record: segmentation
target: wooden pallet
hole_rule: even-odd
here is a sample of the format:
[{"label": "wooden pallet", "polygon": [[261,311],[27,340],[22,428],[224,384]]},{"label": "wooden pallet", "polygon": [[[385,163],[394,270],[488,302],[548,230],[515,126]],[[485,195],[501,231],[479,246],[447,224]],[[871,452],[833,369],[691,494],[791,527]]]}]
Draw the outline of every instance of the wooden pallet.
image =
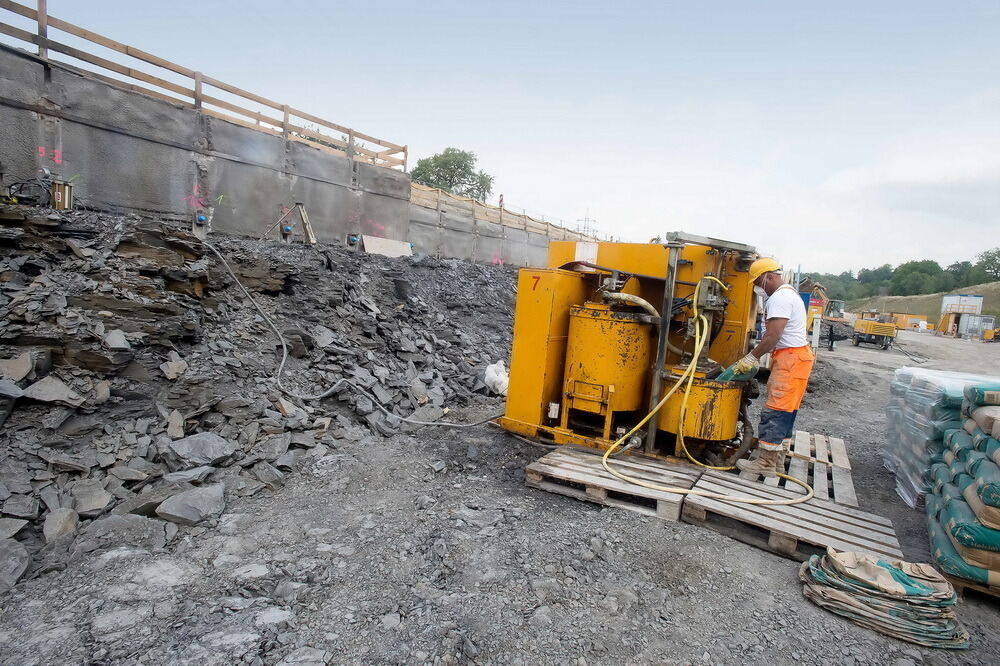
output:
[{"label": "wooden pallet", "polygon": [[[828,546],[840,550],[859,551],[896,559],[903,557],[893,526],[889,519],[826,500],[814,498],[804,503],[793,505],[753,505],[691,495],[684,500],[682,516],[683,521],[704,526],[741,541],[802,561],[812,554],[822,554]],[[765,499],[795,498],[798,494],[792,491],[742,479],[732,474],[708,471],[692,486],[697,489],[735,497],[751,497]]]},{"label": "wooden pallet", "polygon": [[972,590],[981,594],[992,597],[995,600],[1000,600],[1000,587],[983,585],[978,583],[946,574],[942,574],[952,584],[960,598],[964,598],[968,590]]},{"label": "wooden pallet", "polygon": [[[786,456],[785,465],[787,475],[805,482],[814,488],[815,497],[850,506],[857,507],[858,503],[851,472],[851,466],[844,441],[839,438],[810,433],[796,430],[792,450],[801,457]],[[777,477],[770,477],[763,480],[767,486],[783,488],[799,494],[804,494],[805,490],[793,482]],[[742,472],[738,476],[746,480],[758,480],[761,476]]]},{"label": "wooden pallet", "polygon": [[[683,495],[650,489],[627,482],[608,473],[601,464],[601,456],[572,449],[557,449],[525,467],[526,485],[578,499],[626,509],[668,520],[679,520]],[[701,473],[685,465],[668,463],[663,460],[641,456],[624,455],[610,460],[611,467],[629,476],[663,486],[690,489]]]}]

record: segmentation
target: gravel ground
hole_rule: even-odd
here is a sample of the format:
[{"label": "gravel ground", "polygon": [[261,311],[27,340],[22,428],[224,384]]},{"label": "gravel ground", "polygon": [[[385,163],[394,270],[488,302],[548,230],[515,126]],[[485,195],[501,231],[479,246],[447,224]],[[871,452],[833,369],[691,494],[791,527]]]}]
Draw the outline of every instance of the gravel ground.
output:
[{"label": "gravel ground", "polygon": [[[972,634],[972,649],[955,653],[922,649],[861,629],[804,601],[796,563],[694,526],[663,521],[525,488],[522,468],[543,452],[496,429],[453,431],[430,429],[379,439],[358,428],[277,492],[232,500],[217,524],[183,528],[165,548],[135,535],[124,545],[87,552],[68,567],[16,585],[0,609],[0,660],[5,664],[100,663],[151,664],[316,663],[357,664],[831,664],[1000,663],[1000,625],[994,600],[968,597],[958,612]],[[908,360],[902,354],[844,345],[822,356],[799,423],[805,429],[841,436],[848,442],[861,508],[892,518],[908,559],[928,559],[923,517],[900,502],[878,455],[891,370]],[[928,366],[960,369],[996,367],[1000,347],[913,335],[903,340],[932,358]],[[491,411],[484,407],[461,410],[451,416],[470,420]]]}]

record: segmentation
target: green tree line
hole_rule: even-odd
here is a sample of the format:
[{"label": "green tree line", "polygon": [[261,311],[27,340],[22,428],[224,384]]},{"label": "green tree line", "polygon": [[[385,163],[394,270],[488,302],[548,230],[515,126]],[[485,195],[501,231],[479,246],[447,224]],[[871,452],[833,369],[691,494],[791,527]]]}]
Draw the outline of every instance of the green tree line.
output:
[{"label": "green tree line", "polygon": [[882,294],[907,296],[950,291],[959,288],[1000,280],[1000,247],[979,253],[974,261],[959,261],[943,267],[936,261],[927,259],[905,262],[895,267],[889,264],[873,268],[863,268],[856,272],[846,271],[839,274],[823,273],[807,273],[803,275],[824,285],[828,297],[833,299],[854,300]]}]

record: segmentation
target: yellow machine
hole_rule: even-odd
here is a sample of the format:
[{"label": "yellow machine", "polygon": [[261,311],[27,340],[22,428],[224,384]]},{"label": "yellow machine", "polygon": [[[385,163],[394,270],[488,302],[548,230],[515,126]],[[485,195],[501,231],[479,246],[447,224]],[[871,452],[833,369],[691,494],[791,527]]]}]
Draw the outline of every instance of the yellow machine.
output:
[{"label": "yellow machine", "polygon": [[[605,449],[640,422],[674,385],[681,383],[643,433],[633,436],[627,445],[654,455],[681,456],[678,438],[689,453],[713,464],[729,464],[749,449],[753,435],[745,410],[754,389],[753,382],[713,381],[713,377],[747,353],[756,324],[757,306],[747,269],[757,256],[752,246],[673,232],[662,245],[591,242],[551,242],[547,268],[523,268],[519,274],[509,387],[505,414],[498,422],[509,431],[547,442]],[[693,368],[693,379],[679,382],[688,368]],[[697,342],[703,342],[702,353],[694,359]]]},{"label": "yellow machine", "polygon": [[855,320],[854,325],[854,333],[852,337],[852,345],[857,346],[862,342],[879,345],[883,349],[888,349],[896,336],[897,328],[894,323],[865,318]]}]

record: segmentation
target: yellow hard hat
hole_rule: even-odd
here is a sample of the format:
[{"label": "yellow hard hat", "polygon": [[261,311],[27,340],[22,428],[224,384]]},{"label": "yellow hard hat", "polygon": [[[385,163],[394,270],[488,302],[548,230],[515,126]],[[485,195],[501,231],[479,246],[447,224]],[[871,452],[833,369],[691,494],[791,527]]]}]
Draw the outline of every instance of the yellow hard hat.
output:
[{"label": "yellow hard hat", "polygon": [[752,263],[749,269],[749,274],[751,282],[755,282],[763,274],[770,272],[781,271],[781,266],[774,258],[764,257],[756,260]]}]

